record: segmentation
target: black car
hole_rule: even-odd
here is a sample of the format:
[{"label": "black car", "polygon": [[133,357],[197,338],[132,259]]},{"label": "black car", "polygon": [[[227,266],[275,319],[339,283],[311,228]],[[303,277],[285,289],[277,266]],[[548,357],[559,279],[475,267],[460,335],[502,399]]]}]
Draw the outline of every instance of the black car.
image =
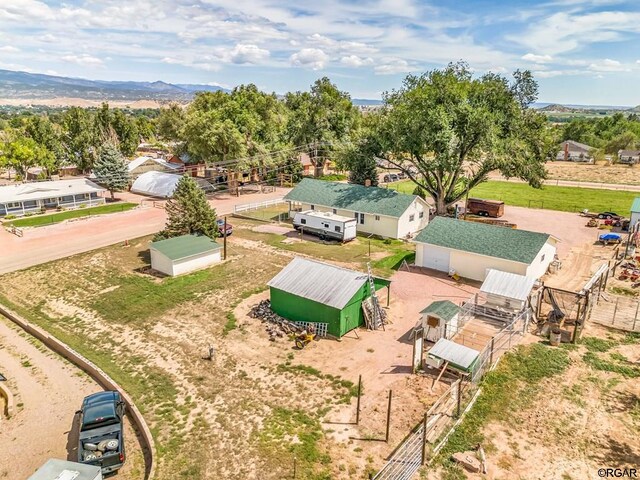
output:
[{"label": "black car", "polygon": [[76,412],[80,417],[80,423],[78,454],[78,462],[91,465],[100,466],[103,474],[113,473],[123,466],[125,459],[124,431],[123,424],[125,412],[125,404],[118,391],[106,391],[87,396],[83,401],[81,409]]},{"label": "black car", "polygon": [[622,218],[621,216],[613,212],[605,211],[607,212],[602,212],[597,215],[598,220],[599,219],[614,219],[618,220]]}]

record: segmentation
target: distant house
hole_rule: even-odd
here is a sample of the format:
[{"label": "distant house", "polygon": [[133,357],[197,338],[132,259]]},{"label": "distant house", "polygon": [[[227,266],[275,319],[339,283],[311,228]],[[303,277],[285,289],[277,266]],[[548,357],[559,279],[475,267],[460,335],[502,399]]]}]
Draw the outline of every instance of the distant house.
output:
[{"label": "distant house", "polygon": [[570,140],[567,140],[561,144],[561,148],[556,157],[556,161],[564,161],[585,162],[589,163],[593,162],[593,158],[592,153],[593,147],[588,145]]},{"label": "distant house", "polygon": [[163,159],[155,158],[148,156],[141,156],[131,161],[127,164],[127,168],[132,179],[134,179],[144,173],[151,171],[166,172],[174,171],[179,172],[182,168],[182,164],[171,163]]},{"label": "distant house", "polygon": [[416,237],[416,266],[429,268],[448,273],[453,272],[468,279],[484,281],[490,269],[532,277],[538,279],[547,272],[549,264],[555,259],[557,239],[547,234],[442,217],[436,217]]},{"label": "distant house", "polygon": [[294,211],[316,210],[323,212],[329,212],[346,217],[357,218],[357,232],[372,234],[387,238],[402,238],[412,235],[424,228],[429,220],[429,205],[420,197],[413,195],[403,194],[393,190],[376,187],[367,187],[362,185],[334,182],[305,178],[291,191],[283,198],[290,203],[290,217],[294,215]]},{"label": "distant house", "polygon": [[0,186],[0,216],[11,215],[23,215],[29,212],[34,212],[61,207],[66,208],[76,208],[80,206],[91,206],[104,203],[106,199],[102,195],[106,190],[89,180],[84,178],[66,180],[46,181]]},{"label": "distant house", "polygon": [[187,273],[210,266],[221,261],[221,252],[222,246],[208,237],[196,235],[184,235],[154,242],[150,245],[151,265],[152,269],[170,276],[175,276]]},{"label": "distant house", "polygon": [[640,159],[640,150],[618,150],[618,162],[623,164],[634,165],[639,163]]},{"label": "distant house", "polygon": [[[302,175],[306,176],[315,176],[315,166],[311,160],[310,156],[306,153],[302,153],[299,155],[299,159],[303,169]],[[319,175],[325,175],[330,173],[330,164],[329,160],[325,160],[323,165],[321,169],[319,169]]]}]

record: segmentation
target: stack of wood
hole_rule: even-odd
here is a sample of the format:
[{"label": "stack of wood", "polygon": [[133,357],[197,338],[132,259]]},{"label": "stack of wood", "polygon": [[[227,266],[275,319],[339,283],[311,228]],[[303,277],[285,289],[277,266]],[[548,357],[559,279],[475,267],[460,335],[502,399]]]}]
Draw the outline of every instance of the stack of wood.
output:
[{"label": "stack of wood", "polygon": [[252,307],[249,313],[249,317],[260,319],[265,326],[266,332],[268,333],[270,341],[274,341],[278,338],[301,332],[304,328],[284,318],[272,311],[269,300],[264,300]]}]

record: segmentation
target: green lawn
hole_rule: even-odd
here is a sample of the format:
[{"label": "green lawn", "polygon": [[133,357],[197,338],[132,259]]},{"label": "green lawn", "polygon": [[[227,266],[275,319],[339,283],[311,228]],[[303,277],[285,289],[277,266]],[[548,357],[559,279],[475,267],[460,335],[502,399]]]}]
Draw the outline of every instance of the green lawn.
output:
[{"label": "green lawn", "polygon": [[64,221],[68,219],[85,217],[85,216],[105,214],[121,212],[135,208],[138,205],[134,203],[115,203],[113,204],[108,204],[96,207],[83,208],[56,213],[41,215],[30,217],[22,218],[6,222],[5,225],[11,225],[17,227],[36,227],[48,225]]},{"label": "green lawn", "polygon": [[[639,192],[556,186],[546,186],[540,189],[533,188],[526,184],[501,181],[488,181],[475,188],[470,192],[470,196],[504,201],[508,205],[573,212],[579,212],[587,208],[590,212],[611,211],[628,217],[633,199],[640,196]],[[415,186],[411,181],[405,181],[393,185],[393,188],[406,193],[412,193]]]}]

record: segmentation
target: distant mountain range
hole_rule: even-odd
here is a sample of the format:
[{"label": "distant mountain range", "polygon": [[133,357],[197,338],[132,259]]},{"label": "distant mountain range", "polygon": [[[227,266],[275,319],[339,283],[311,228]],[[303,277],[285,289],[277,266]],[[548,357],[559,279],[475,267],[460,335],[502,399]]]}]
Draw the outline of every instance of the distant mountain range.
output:
[{"label": "distant mountain range", "polygon": [[[197,91],[230,91],[218,86],[195,84],[173,84],[160,81],[152,82],[118,81],[109,81],[91,80],[7,70],[0,70],[0,99],[25,100],[25,104],[29,100],[60,98],[75,98],[89,100],[135,101],[144,100],[150,100],[158,102],[169,101],[190,101]],[[361,99],[353,99],[354,105],[373,106],[381,104],[381,100]]]},{"label": "distant mountain range", "polygon": [[604,105],[589,105],[569,104],[547,103],[535,103],[531,106],[544,112],[563,113],[591,111],[623,111],[636,112],[640,111],[640,106],[632,107],[626,106]]}]

